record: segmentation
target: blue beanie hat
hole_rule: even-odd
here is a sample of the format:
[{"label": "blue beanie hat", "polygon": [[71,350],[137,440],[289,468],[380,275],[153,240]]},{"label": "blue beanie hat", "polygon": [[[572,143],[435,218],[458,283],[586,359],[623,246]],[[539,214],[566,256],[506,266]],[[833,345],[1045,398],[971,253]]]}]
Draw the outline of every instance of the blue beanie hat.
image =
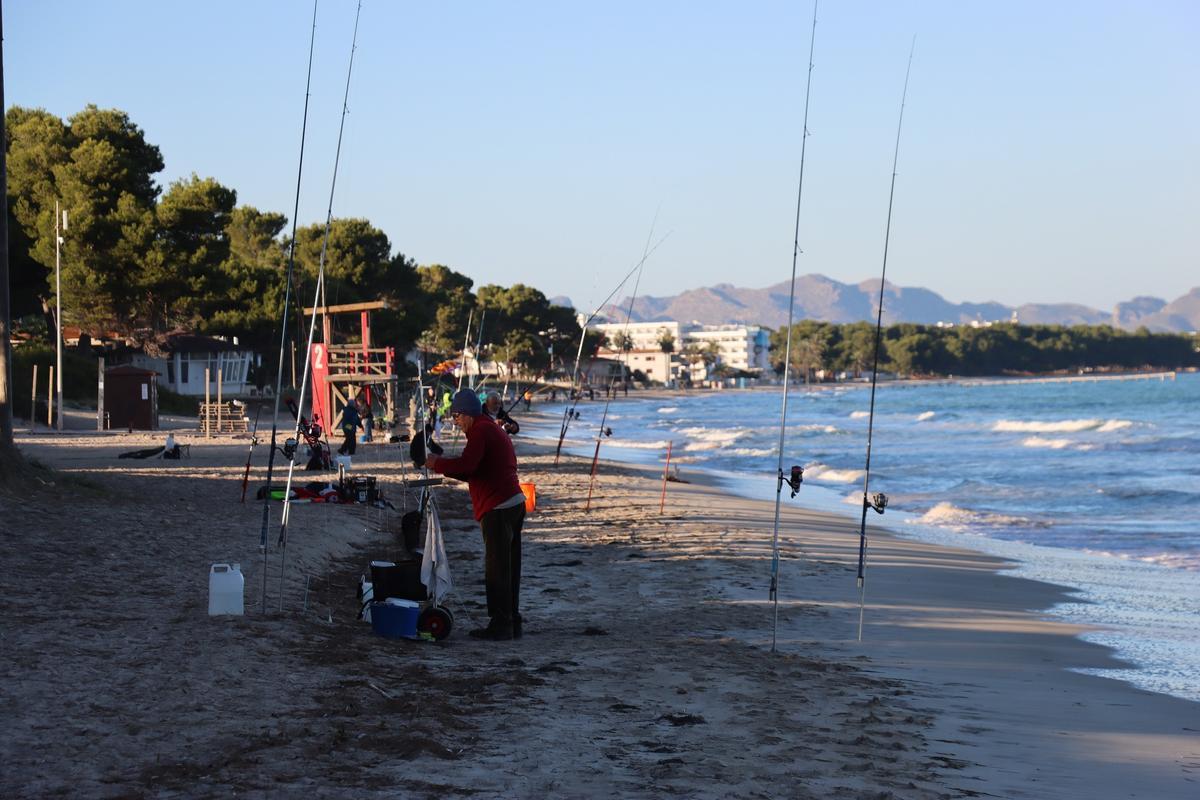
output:
[{"label": "blue beanie hat", "polygon": [[482,405],[476,393],[468,389],[462,389],[455,394],[451,403],[450,409],[451,413],[458,412],[474,418],[482,415]]}]

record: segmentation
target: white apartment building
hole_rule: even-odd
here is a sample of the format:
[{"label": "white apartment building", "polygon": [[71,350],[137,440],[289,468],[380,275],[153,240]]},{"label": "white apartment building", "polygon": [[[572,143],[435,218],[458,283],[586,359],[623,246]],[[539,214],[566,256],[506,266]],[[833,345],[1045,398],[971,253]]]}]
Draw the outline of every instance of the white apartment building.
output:
[{"label": "white apartment building", "polygon": [[[668,383],[686,372],[694,380],[705,380],[709,377],[703,362],[686,365],[680,354],[689,346],[705,348],[714,342],[718,349],[718,363],[733,369],[761,373],[769,369],[768,349],[769,337],[767,330],[759,326],[733,325],[704,325],[671,321],[628,323],[599,323],[589,326],[608,335],[610,348],[615,338],[624,332],[629,335],[633,348],[629,353],[628,365],[631,370],[639,369],[652,380]],[[674,339],[674,351],[663,359],[660,343],[665,334]]]},{"label": "white apartment building", "polygon": [[627,325],[623,323],[595,323],[589,326],[593,329],[605,333],[611,346],[613,339],[623,332],[627,332],[635,350],[657,350],[661,352],[661,341],[666,334],[674,340],[674,350],[677,354],[682,348],[681,340],[683,326],[673,321],[659,322],[632,322]]},{"label": "white apartment building", "polygon": [[761,373],[769,368],[768,350],[769,344],[769,336],[766,330],[759,326],[731,325],[696,326],[686,331],[684,337],[684,346],[691,344],[703,348],[715,342],[719,349],[719,363],[735,369]]}]

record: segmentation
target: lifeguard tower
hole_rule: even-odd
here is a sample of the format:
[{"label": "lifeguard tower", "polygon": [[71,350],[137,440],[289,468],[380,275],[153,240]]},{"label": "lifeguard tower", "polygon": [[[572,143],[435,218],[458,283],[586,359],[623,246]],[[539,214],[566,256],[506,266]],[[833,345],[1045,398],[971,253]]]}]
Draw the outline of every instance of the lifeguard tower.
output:
[{"label": "lifeguard tower", "polygon": [[[388,307],[383,301],[376,301],[304,309],[305,317],[315,313],[322,315],[323,342],[311,345],[310,359],[312,379],[311,400],[313,411],[327,431],[336,431],[340,420],[340,409],[362,393],[369,401],[382,402],[387,420],[393,425],[397,419],[396,406],[398,385],[394,347],[371,348],[370,312]],[[361,336],[358,344],[332,345],[332,315],[360,313]],[[335,418],[333,414],[334,409],[339,409]]]}]

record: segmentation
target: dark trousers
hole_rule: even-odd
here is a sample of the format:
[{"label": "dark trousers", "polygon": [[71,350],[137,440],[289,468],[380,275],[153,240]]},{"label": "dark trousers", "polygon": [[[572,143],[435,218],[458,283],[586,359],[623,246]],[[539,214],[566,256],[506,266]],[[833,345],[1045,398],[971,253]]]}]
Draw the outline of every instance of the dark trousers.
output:
[{"label": "dark trousers", "polygon": [[521,532],[526,511],[523,503],[510,508],[493,510],[485,514],[480,521],[485,547],[485,586],[490,627],[510,630],[514,621],[520,619],[519,608],[519,592],[521,569]]},{"label": "dark trousers", "polygon": [[340,454],[353,456],[356,452],[356,428],[347,433],[344,432],[344,440],[342,445],[338,451]]}]

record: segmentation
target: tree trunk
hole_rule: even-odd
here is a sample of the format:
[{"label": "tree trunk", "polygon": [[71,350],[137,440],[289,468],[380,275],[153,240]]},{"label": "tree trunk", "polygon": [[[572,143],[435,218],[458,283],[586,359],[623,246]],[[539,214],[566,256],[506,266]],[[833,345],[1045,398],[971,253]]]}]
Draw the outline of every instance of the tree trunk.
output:
[{"label": "tree trunk", "polygon": [[[10,387],[12,382],[11,353],[10,285],[9,274],[6,148],[0,150],[0,185],[4,190],[0,192],[0,459],[10,459],[12,455],[9,451],[13,444],[13,419]],[[3,33],[2,6],[0,6],[0,142],[6,141],[3,112],[6,107],[4,103],[3,58]]]}]

